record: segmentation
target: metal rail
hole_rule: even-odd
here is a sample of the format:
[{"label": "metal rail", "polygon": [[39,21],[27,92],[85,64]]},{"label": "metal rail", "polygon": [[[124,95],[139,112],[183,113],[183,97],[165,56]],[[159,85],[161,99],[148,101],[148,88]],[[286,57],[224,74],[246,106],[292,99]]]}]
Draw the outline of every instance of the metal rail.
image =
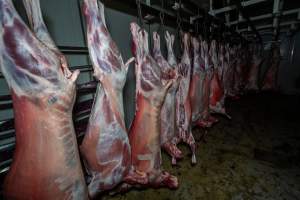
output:
[{"label": "metal rail", "polygon": [[[235,9],[238,9],[238,6],[236,5],[231,5],[218,9],[212,9],[210,12],[210,14],[214,15],[219,14],[226,12],[228,12]],[[246,1],[243,1],[241,4],[241,6],[245,7],[248,6],[255,4],[260,3],[267,1],[268,0],[250,0]]]},{"label": "metal rail", "polygon": [[240,13],[246,21],[251,28],[252,30],[255,34],[260,43],[262,44],[262,39],[259,33],[254,25],[250,19],[248,14],[243,7],[240,1],[238,0],[234,0],[235,4],[236,4],[237,8],[238,9]]}]

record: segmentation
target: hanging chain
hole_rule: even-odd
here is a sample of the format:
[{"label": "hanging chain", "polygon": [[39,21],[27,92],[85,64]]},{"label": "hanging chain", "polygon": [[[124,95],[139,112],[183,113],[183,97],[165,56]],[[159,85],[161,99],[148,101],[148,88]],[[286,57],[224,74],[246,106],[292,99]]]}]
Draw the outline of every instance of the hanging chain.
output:
[{"label": "hanging chain", "polygon": [[181,5],[181,0],[179,0],[179,7],[177,11],[177,23],[178,27],[177,27],[180,32],[182,30],[181,23],[182,21],[180,11],[181,11],[182,3]]},{"label": "hanging chain", "polygon": [[160,20],[160,24],[158,30],[158,32],[161,32],[164,28],[164,21],[165,15],[164,11],[165,13],[164,8],[164,0],[161,0],[161,10],[159,14]]},{"label": "hanging chain", "polygon": [[181,5],[181,0],[179,0],[178,5],[179,3],[179,7],[177,11],[177,31],[176,29],[178,40],[180,41],[179,43],[181,44],[179,50],[181,55],[182,51],[183,47],[182,48],[183,43],[182,45],[181,30],[182,32],[181,21],[182,23],[181,15],[180,10],[181,12],[182,3]]},{"label": "hanging chain", "polygon": [[240,23],[240,14],[238,8],[237,11],[237,21],[236,28],[236,32],[238,32],[238,27]]},{"label": "hanging chain", "polygon": [[141,4],[141,0],[136,0],[137,7],[138,13],[138,22],[142,29],[143,27],[144,29],[144,23],[142,13]]},{"label": "hanging chain", "polygon": [[222,35],[222,28],[220,24],[218,24],[218,30],[217,28],[218,32],[217,34],[218,36],[218,42],[221,43],[222,37],[221,33]]},{"label": "hanging chain", "polygon": [[[199,22],[197,19],[195,25],[196,27],[195,28],[196,30],[195,31],[198,36],[199,34]],[[197,12],[198,18],[200,14],[200,9],[198,7]]]},{"label": "hanging chain", "polygon": [[206,24],[207,26],[206,21],[206,15],[204,16],[203,25],[204,36],[204,40],[206,40],[208,39],[207,36],[208,38],[207,33],[207,28]]}]

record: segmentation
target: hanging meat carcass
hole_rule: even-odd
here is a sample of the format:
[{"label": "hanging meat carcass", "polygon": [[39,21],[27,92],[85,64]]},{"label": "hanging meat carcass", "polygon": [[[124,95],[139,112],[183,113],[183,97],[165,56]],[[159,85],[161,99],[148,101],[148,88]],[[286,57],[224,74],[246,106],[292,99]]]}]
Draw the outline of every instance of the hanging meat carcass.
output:
[{"label": "hanging meat carcass", "polygon": [[223,86],[223,85],[221,81],[222,74],[223,76],[222,64],[219,59],[220,54],[219,56],[217,49],[217,45],[215,40],[214,39],[211,43],[210,50],[210,55],[212,59],[213,64],[214,68],[213,66],[212,78],[210,86],[210,92],[209,107],[212,112],[222,114],[229,117],[230,118],[226,113],[225,108],[224,101],[225,103],[225,98]]},{"label": "hanging meat carcass", "polygon": [[243,90],[246,84],[247,77],[250,60],[249,62],[249,54],[248,49],[247,47],[242,45],[243,44],[239,44],[236,48],[236,62],[234,76],[234,84],[233,89],[235,96],[235,98],[239,98],[239,97],[243,92]]},{"label": "hanging meat carcass", "polygon": [[224,45],[226,46],[222,45],[221,47],[220,54],[220,61],[222,66],[223,74],[221,79],[222,85],[223,83],[224,94],[224,98],[228,97],[229,96],[230,80],[230,67],[229,62],[230,58],[229,53],[229,44]]},{"label": "hanging meat carcass", "polygon": [[209,48],[207,43],[205,40],[201,42],[201,56],[204,61],[205,72],[205,76],[202,87],[202,92],[203,90],[202,97],[202,101],[204,109],[200,116],[201,116],[201,118],[197,123],[198,126],[206,128],[211,126],[219,120],[212,116],[211,115],[209,110],[210,100],[210,94],[211,84],[213,72],[213,65],[211,57],[209,52]]},{"label": "hanging meat carcass", "polygon": [[269,58],[266,59],[270,59],[270,65],[266,72],[264,77],[262,86],[262,90],[272,90],[276,91],[277,89],[277,82],[278,70],[280,62],[280,48],[277,44],[273,44],[271,48],[271,54]]},{"label": "hanging meat carcass", "polygon": [[259,87],[258,86],[258,78],[262,61],[263,61],[261,53],[261,46],[257,44],[251,46],[251,59],[249,71],[247,75],[247,83],[245,87],[246,90],[249,90],[258,91]]},{"label": "hanging meat carcass", "polygon": [[239,45],[236,53],[237,59],[236,65],[233,67],[235,67],[234,76],[234,82],[233,89],[236,96],[239,96],[241,91],[243,76],[243,65],[244,53],[241,45]]},{"label": "hanging meat carcass", "polygon": [[136,170],[146,173],[149,179],[148,186],[153,187],[161,187],[165,186],[171,188],[178,188],[178,183],[177,178],[164,171],[162,171],[161,166],[160,129],[160,123],[161,109],[168,90],[172,86],[172,81],[170,81],[164,85],[161,80],[162,78],[161,70],[155,61],[151,56],[149,52],[148,41],[148,33],[140,28],[136,23],[131,23],[131,27],[130,27],[133,39],[133,44],[132,51],[135,56],[136,92],[136,111],[134,119],[129,132],[129,136],[132,152],[132,163]]},{"label": "hanging meat carcass", "polygon": [[168,33],[170,32],[166,31],[165,36],[166,43],[167,47],[167,51],[168,57],[167,59],[170,66],[177,71],[177,65],[178,65],[176,57],[173,50],[174,44],[175,36]]},{"label": "hanging meat carcass", "polygon": [[193,56],[193,72],[190,85],[190,91],[189,93],[192,111],[192,122],[197,125],[198,121],[201,120],[201,114],[203,113],[204,107],[202,99],[203,97],[203,84],[205,77],[205,64],[200,54],[200,42],[194,37],[192,38]]},{"label": "hanging meat carcass", "polygon": [[11,90],[14,108],[16,139],[16,145],[12,163],[4,182],[3,189],[4,196],[8,199],[43,199],[47,200],[60,199],[87,199],[88,195],[80,161],[75,133],[72,120],[72,110],[75,98],[75,83],[80,71],[70,72],[64,57],[56,48],[50,37],[43,21],[38,0],[24,1],[29,20],[33,28],[33,33],[24,23],[16,12],[11,0],[0,0],[0,7],[0,66]]},{"label": "hanging meat carcass", "polygon": [[177,144],[181,141],[185,142],[190,146],[192,153],[192,163],[195,164],[196,162],[196,155],[195,157],[196,146],[194,138],[192,132],[191,121],[192,123],[192,113],[189,95],[189,91],[191,76],[192,65],[190,55],[190,35],[187,33],[183,33],[183,48],[184,46],[183,54],[181,58],[181,62],[178,66],[178,71],[181,76],[182,77],[180,81],[176,99],[176,109],[177,125],[179,133]]},{"label": "hanging meat carcass", "polygon": [[242,70],[242,74],[240,86],[240,94],[243,94],[244,90],[245,92],[245,87],[247,83],[248,73],[249,75],[249,69],[252,61],[252,56],[250,52],[249,45],[243,45],[242,48],[242,57],[241,55],[242,60],[241,64],[242,64],[241,68]]},{"label": "hanging meat carcass", "polygon": [[227,80],[229,70],[229,66],[228,57],[229,55],[227,51],[226,50],[224,45],[221,45],[220,48],[219,59],[220,57],[220,66],[221,66],[218,71],[218,73],[220,80],[220,84],[223,90],[222,104],[222,108],[223,106],[225,112],[222,114],[224,114],[230,119],[231,117],[226,113],[225,102],[227,95],[226,86],[228,79]]},{"label": "hanging meat carcass", "polygon": [[[171,80],[174,80],[174,83],[168,91],[164,102],[162,107],[161,114],[161,136],[160,134],[162,148],[172,156],[172,164],[175,164],[177,159],[182,158],[182,152],[177,148],[175,143],[178,131],[177,132],[176,119],[176,104],[175,104],[177,89],[178,91],[179,81],[177,81],[178,77],[176,70],[176,68],[174,68],[166,61],[161,52],[160,45],[160,37],[157,32],[154,32],[153,35],[154,46],[153,51],[153,56],[161,70],[162,76],[162,83],[165,84]],[[167,42],[167,46],[171,46],[174,41],[168,33],[166,36]]]},{"label": "hanging meat carcass", "polygon": [[192,122],[196,122],[198,119],[200,114],[203,109],[202,102],[201,103],[202,87],[203,81],[205,76],[204,69],[204,62],[201,58],[200,53],[200,44],[198,40],[194,37],[193,37],[191,41],[192,46],[193,50],[193,65],[192,76],[190,85],[190,89],[189,93],[191,105],[192,113]]},{"label": "hanging meat carcass", "polygon": [[229,60],[228,78],[228,81],[226,85],[227,91],[227,96],[233,99],[237,99],[239,98],[236,90],[235,91],[236,71],[236,67],[239,62],[238,60],[240,59],[238,56],[237,50],[237,46],[235,45],[231,47],[228,46],[227,48]]},{"label": "hanging meat carcass", "polygon": [[88,125],[87,131],[80,149],[83,156],[88,173],[90,176],[90,182],[88,186],[90,196],[93,197],[102,192],[113,188],[123,181],[134,183],[146,184],[147,181],[146,174],[138,173],[131,167],[131,150],[124,120],[123,98],[122,91],[125,84],[128,69],[131,59],[125,64],[119,51],[115,43],[112,39],[106,27],[104,15],[104,8],[103,4],[94,0],[84,0],[83,11],[86,20],[87,28],[87,39],[90,56],[93,66],[95,77],[99,82]]},{"label": "hanging meat carcass", "polygon": [[230,55],[230,48],[229,44],[226,44],[224,48],[224,52],[223,67],[223,73],[222,80],[224,88],[224,92],[225,98],[230,96],[231,94],[231,83],[233,82],[232,77],[233,79],[232,74],[231,59],[232,59]]}]

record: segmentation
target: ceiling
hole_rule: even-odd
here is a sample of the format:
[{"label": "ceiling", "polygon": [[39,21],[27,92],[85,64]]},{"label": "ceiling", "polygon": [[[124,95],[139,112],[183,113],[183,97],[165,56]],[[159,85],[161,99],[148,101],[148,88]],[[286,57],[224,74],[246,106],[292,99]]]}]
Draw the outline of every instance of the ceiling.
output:
[{"label": "ceiling", "polygon": [[[291,33],[294,31],[298,30],[300,23],[300,1],[298,0],[232,0],[189,0],[196,4],[200,7],[208,11],[212,10],[211,14],[224,21],[225,23],[229,21],[229,25],[242,34],[248,36],[255,35],[252,29],[248,28],[250,24],[244,19],[239,17],[240,12],[236,9],[231,9],[226,12],[221,12],[224,7],[233,6],[234,8],[237,1],[240,1],[242,5],[244,13],[249,17],[251,22],[257,30],[261,36],[269,35],[273,35],[274,28],[273,24],[276,18],[276,13],[273,9],[276,4],[278,4],[278,18],[280,26],[280,33]],[[212,3],[212,8],[210,8],[210,3]]]},{"label": "ceiling", "polygon": [[[273,33],[292,34],[299,30],[300,26],[300,0],[126,0],[128,1],[120,0],[104,0],[106,5],[110,5],[116,9],[121,9],[123,6],[126,13],[130,11],[133,15],[136,15],[136,3],[140,1],[142,6],[143,16],[144,17],[149,14],[153,18],[152,22],[160,22],[160,14],[161,12],[165,13],[164,23],[174,27],[178,26],[177,21],[177,11],[173,9],[175,4],[181,2],[182,6],[180,10],[180,14],[183,26],[187,29],[191,30],[196,26],[190,23],[191,19],[196,19],[195,21],[199,24],[201,31],[208,29],[208,27],[213,27],[214,30],[208,33],[209,35],[229,32],[235,38],[241,38],[249,40],[261,41],[272,40],[278,40],[277,34]],[[280,28],[276,28],[274,25],[277,20]],[[273,9],[276,4],[278,8],[277,11]]]},{"label": "ceiling", "polygon": [[[278,24],[280,25],[278,31],[284,34],[289,33],[295,32],[299,29],[300,21],[300,0],[180,0],[186,8],[190,8],[191,11],[195,13],[195,8],[190,5],[196,5],[203,10],[210,13],[210,15],[214,16],[228,25],[241,34],[246,37],[257,36],[256,32],[251,28],[250,23],[256,29],[260,36],[273,35],[275,26],[273,25],[278,18]],[[179,0],[163,0],[172,5],[176,2],[179,2]],[[242,6],[242,12],[237,9],[236,5],[239,1]],[[272,9],[277,5],[278,9],[277,11]],[[245,16],[249,17],[250,21],[246,20]],[[160,0],[150,0],[152,1],[156,1],[160,2]],[[227,12],[221,11],[228,9]]]}]

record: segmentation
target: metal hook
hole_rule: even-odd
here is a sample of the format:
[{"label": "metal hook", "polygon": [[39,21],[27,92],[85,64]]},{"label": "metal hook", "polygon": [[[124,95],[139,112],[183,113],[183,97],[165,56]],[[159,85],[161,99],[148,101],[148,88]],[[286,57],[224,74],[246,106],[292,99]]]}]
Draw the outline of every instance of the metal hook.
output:
[{"label": "metal hook", "polygon": [[157,32],[162,32],[160,31],[164,29],[164,20],[165,16],[164,9],[164,4],[163,0],[161,0],[161,10],[159,14],[160,20],[160,24]]},{"label": "metal hook", "polygon": [[141,0],[136,0],[137,7],[138,13],[138,21],[139,25],[143,28],[144,27],[144,23],[142,13],[141,4]]}]

